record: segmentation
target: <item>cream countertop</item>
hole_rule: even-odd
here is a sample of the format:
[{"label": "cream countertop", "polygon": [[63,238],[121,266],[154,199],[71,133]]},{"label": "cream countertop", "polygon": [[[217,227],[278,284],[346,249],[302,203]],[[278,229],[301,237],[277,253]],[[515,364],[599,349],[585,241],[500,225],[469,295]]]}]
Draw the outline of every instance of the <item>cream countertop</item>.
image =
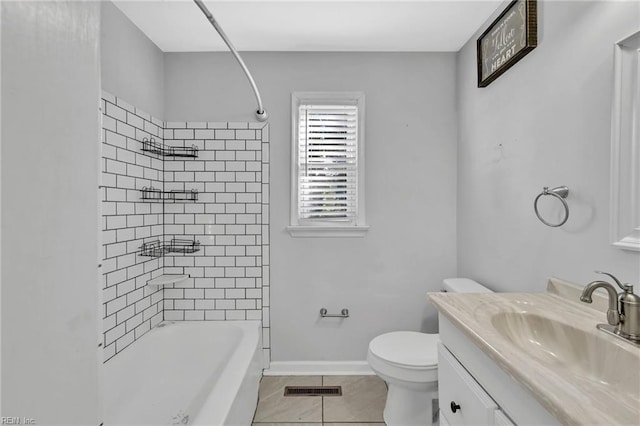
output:
[{"label": "cream countertop", "polygon": [[[606,322],[604,314],[584,304],[563,298],[557,294],[567,293],[550,285],[548,293],[493,293],[473,294],[429,293],[429,298],[436,308],[499,366],[527,389],[550,412],[564,424],[577,425],[640,425],[640,349],[596,329],[596,324]],[[537,315],[585,332],[586,339],[566,339],[567,344],[572,346],[568,353],[580,354],[570,361],[553,353],[526,349],[531,341],[515,342],[499,331],[494,324],[495,318],[506,313]],[[615,383],[608,384],[602,380],[602,375],[615,378]],[[607,354],[602,353],[601,345],[607,345]],[[584,374],[584,371],[594,371],[595,375]],[[594,298],[597,307],[602,306],[602,298],[598,304]],[[573,299],[575,291],[568,290]],[[562,330],[550,330],[561,334]]]}]

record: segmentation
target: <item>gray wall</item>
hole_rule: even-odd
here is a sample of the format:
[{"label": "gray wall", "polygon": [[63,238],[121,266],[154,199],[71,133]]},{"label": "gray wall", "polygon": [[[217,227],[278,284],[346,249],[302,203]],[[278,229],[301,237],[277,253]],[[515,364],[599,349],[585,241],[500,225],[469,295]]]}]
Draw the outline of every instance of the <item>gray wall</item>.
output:
[{"label": "gray wall", "polygon": [[[245,59],[262,91],[265,106],[270,114],[271,144],[271,295],[272,359],[276,361],[297,360],[364,360],[369,339],[382,332],[401,329],[435,330],[435,313],[426,300],[426,292],[440,289],[442,278],[455,275],[456,167],[455,54],[319,53],[245,53]],[[366,95],[366,193],[367,218],[371,229],[366,237],[359,239],[303,239],[290,237],[285,228],[289,223],[291,91],[363,91]],[[191,120],[244,121],[253,119],[255,103],[248,83],[230,54],[174,54],[165,54],[165,117],[166,121]],[[333,312],[347,306],[353,316],[345,321],[319,320],[318,311],[322,306]]]},{"label": "gray wall", "polygon": [[37,424],[84,425],[99,425],[98,370],[98,235],[99,83],[99,4],[92,2],[5,2],[1,3],[2,59],[2,270],[2,416],[33,417]]},{"label": "gray wall", "polygon": [[110,1],[106,0],[101,2],[102,6],[101,27],[101,69],[102,89],[123,99],[155,117],[163,120],[164,114],[164,68],[163,52],[149,39]]},{"label": "gray wall", "polygon": [[[486,88],[476,88],[476,34],[458,54],[459,153],[458,160],[458,271],[460,275],[495,284],[496,289],[507,291],[542,291],[547,277],[554,275],[578,283],[586,283],[595,278],[594,268],[618,274],[620,279],[638,284],[640,279],[640,254],[613,248],[608,242],[609,222],[610,125],[613,72],[613,44],[640,28],[640,2],[539,2],[540,46]],[[571,190],[568,200],[572,216],[563,228],[546,228],[534,215],[533,202],[544,186],[553,187],[566,184]],[[546,200],[541,204],[550,219],[555,220],[560,210]]]}]

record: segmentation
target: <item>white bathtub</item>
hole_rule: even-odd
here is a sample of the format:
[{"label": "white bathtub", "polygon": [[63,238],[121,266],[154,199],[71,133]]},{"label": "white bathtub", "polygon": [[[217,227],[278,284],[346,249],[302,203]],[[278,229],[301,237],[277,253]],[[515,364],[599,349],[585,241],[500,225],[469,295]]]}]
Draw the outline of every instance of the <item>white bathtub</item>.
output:
[{"label": "white bathtub", "polygon": [[256,405],[260,378],[262,373],[262,351],[260,321],[180,321],[176,322],[163,322],[106,363],[104,367],[104,426],[160,425],[237,426],[250,425]]}]

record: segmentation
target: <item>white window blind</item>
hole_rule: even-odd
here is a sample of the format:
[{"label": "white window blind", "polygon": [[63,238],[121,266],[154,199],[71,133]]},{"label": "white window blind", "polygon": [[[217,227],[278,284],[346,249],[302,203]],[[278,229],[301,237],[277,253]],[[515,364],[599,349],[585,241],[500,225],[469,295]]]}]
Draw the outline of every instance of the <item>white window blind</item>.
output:
[{"label": "white window blind", "polygon": [[355,222],[357,218],[358,138],[358,107],[354,105],[304,105],[299,105],[298,118],[298,217],[300,221],[320,221]]}]

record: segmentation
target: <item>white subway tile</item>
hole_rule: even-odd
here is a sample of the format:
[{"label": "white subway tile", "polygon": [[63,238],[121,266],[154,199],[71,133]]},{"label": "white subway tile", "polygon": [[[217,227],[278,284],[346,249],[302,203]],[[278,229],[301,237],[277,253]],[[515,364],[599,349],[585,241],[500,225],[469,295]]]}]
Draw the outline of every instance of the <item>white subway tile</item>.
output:
[{"label": "white subway tile", "polygon": [[205,312],[203,311],[196,311],[190,310],[192,311],[185,311],[184,315],[185,315],[184,319],[187,321],[192,321],[196,320],[200,321],[205,319]]},{"label": "white subway tile", "polygon": [[218,152],[216,151],[224,150],[225,145],[225,141],[223,140],[205,140],[205,149]]},{"label": "white subway tile", "polygon": [[165,288],[164,291],[164,298],[167,299],[182,299],[184,296],[184,290],[182,289],[177,289]]},{"label": "white subway tile", "polygon": [[106,303],[106,315],[108,316],[120,310],[126,306],[126,298],[124,295]]},{"label": "white subway tile", "polygon": [[239,310],[227,310],[226,313],[226,319],[229,320],[246,320],[246,315],[245,311]]},{"label": "white subway tile", "polygon": [[224,277],[224,269],[223,267],[219,267],[215,266],[217,267],[208,267],[204,268],[205,277],[210,278],[220,278]]},{"label": "white subway tile", "polygon": [[[143,320],[146,321],[151,319],[151,320],[157,315],[158,311],[158,307],[157,305],[153,303],[153,298],[151,298],[151,305],[143,311]],[[160,291],[159,294],[161,293]],[[153,325],[153,320],[152,323]]]},{"label": "white subway tile", "polygon": [[107,102],[106,107],[106,111],[105,111],[107,115],[121,121],[126,121],[126,117],[127,111],[113,104],[114,103]]},{"label": "white subway tile", "polygon": [[[136,280],[132,279],[123,282],[117,285],[116,288],[118,297],[127,295],[127,294],[135,289],[135,281]],[[119,324],[122,321],[118,321]],[[124,271],[126,272],[126,268]]]},{"label": "white subway tile", "polygon": [[250,140],[251,141],[246,141],[246,147],[245,149],[252,151],[259,151],[262,149],[262,145],[260,141],[256,141]]},{"label": "white subway tile", "polygon": [[152,328],[158,325],[163,320],[163,316],[160,312],[151,317],[151,328]]},{"label": "white subway tile", "polygon": [[235,279],[233,278],[216,278],[215,281],[215,287],[218,288],[234,288],[235,286]]},{"label": "white subway tile", "polygon": [[199,130],[195,130],[195,139],[215,139],[215,130],[203,130],[197,129]]},{"label": "white subway tile", "polygon": [[[260,320],[262,315],[262,312],[259,310],[247,310],[246,313],[246,320]],[[263,346],[264,348],[264,344],[263,342]]]},{"label": "white subway tile", "polygon": [[149,321],[145,321],[137,327],[134,331],[136,340],[141,337],[149,331],[150,331],[151,327],[151,322]]},{"label": "white subway tile", "polygon": [[252,214],[237,214],[235,215],[236,219],[236,223],[239,224],[256,224],[256,215]]},{"label": "white subway tile", "polygon": [[105,336],[105,345],[109,345],[125,334],[126,328],[125,324],[121,324],[116,327],[106,331]]},{"label": "white subway tile", "polygon": [[136,311],[137,312],[142,312],[146,310],[150,305],[151,307],[151,297],[144,297],[135,303]]},{"label": "white subway tile", "polygon": [[226,289],[225,292],[225,298],[228,299],[244,299],[245,297],[245,290],[243,289],[238,289],[235,288],[231,289]]},{"label": "white subway tile", "polygon": [[231,224],[227,224],[225,230],[226,234],[231,235],[243,235],[250,234],[250,232],[248,232],[247,227],[251,226],[255,226],[253,225],[236,224],[238,225]]},{"label": "white subway tile", "polygon": [[[201,214],[205,212],[205,204],[197,203],[199,204],[188,204],[184,205],[184,212],[186,213]],[[200,232],[198,233],[203,233],[204,231]]]},{"label": "white subway tile", "polygon": [[225,290],[222,288],[206,288],[205,291],[205,298],[208,299],[224,299],[225,295]]},{"label": "white subway tile", "polygon": [[204,299],[206,300],[195,300],[195,309],[200,310],[213,310],[215,307],[215,301],[213,300],[208,300]]},{"label": "white subway tile", "polygon": [[204,289],[200,288],[188,288],[190,289],[185,289],[185,298],[190,299],[203,299],[204,297]]},{"label": "white subway tile", "polygon": [[181,310],[193,310],[195,305],[194,300],[186,299],[176,299],[178,300],[174,300],[174,309]]},{"label": "white subway tile", "polygon": [[236,305],[237,309],[256,309],[256,305],[255,300],[251,299],[246,299],[244,300],[238,300],[236,301]]},{"label": "white subway tile", "polygon": [[228,130],[216,129],[215,132],[215,138],[218,139],[223,139],[225,140],[230,139],[234,139],[235,137],[235,130]]},{"label": "white subway tile", "polygon": [[144,120],[140,117],[133,113],[129,112],[127,114],[127,121],[126,119],[127,124],[139,129],[144,129]]},{"label": "white subway tile", "polygon": [[122,228],[126,227],[126,219],[125,217],[117,216],[108,216],[110,217],[106,217],[106,226],[107,230]]},{"label": "white subway tile", "polygon": [[247,130],[236,130],[236,134],[235,137],[237,139],[252,140],[256,139],[256,131],[251,129]]},{"label": "white subway tile", "polygon": [[134,177],[143,178],[144,176],[143,168],[134,164],[127,164],[127,174],[130,176]]},{"label": "white subway tile", "polygon": [[238,151],[239,150],[243,150],[247,149],[247,143],[243,140],[226,140],[225,143],[225,149],[228,150]]},{"label": "white subway tile", "polygon": [[121,310],[116,313],[116,322],[119,324],[124,323],[135,315],[135,307],[132,305]]},{"label": "white subway tile", "polygon": [[106,172],[116,174],[120,174],[125,175],[126,173],[126,164],[115,160],[107,159],[106,160]]},{"label": "white subway tile", "polygon": [[241,278],[241,277],[236,279],[236,287],[239,288],[255,288],[257,287],[256,278]]},{"label": "white subway tile", "polygon": [[215,286],[215,282],[213,278],[195,278],[194,281],[194,287],[197,288],[214,288]]},{"label": "white subway tile", "polygon": [[135,164],[136,164],[142,167],[150,168],[151,166],[151,158],[143,154],[137,153],[136,152],[135,159]]},{"label": "white subway tile", "polygon": [[256,265],[256,258],[254,257],[238,257],[236,260],[236,265],[242,267],[255,267]]},{"label": "white subway tile", "polygon": [[134,332],[132,329],[132,331],[126,334],[122,337],[116,341],[116,352],[120,352],[132,343],[134,342],[135,338]]},{"label": "white subway tile", "polygon": [[[204,171],[205,169],[205,162],[201,161],[186,161],[184,162],[183,163],[185,172],[186,171]],[[209,180],[207,179],[202,179],[198,177],[198,174],[196,174],[196,180]]]},{"label": "white subway tile", "polygon": [[246,291],[246,298],[249,299],[261,299],[262,297],[262,290],[257,288],[248,288],[244,291]]},{"label": "white subway tile", "polygon": [[205,312],[205,320],[225,320],[225,313],[226,312],[222,311],[209,310]]},{"label": "white subway tile", "polygon": [[184,311],[172,310],[165,310],[164,313],[164,319],[167,321],[179,321],[184,320]]},{"label": "white subway tile", "polygon": [[174,139],[178,139],[185,140],[185,139],[190,140],[194,139],[194,130],[192,129],[175,129],[173,133],[174,133]]},{"label": "white subway tile", "polygon": [[116,125],[117,133],[126,137],[131,138],[135,138],[136,134],[135,128],[132,126],[125,123],[121,121],[117,121]]},{"label": "white subway tile", "polygon": [[230,214],[242,214],[246,212],[247,206],[246,204],[234,204],[236,196],[236,194],[231,194],[229,195],[233,195],[233,200],[228,202],[225,205],[225,213]]},{"label": "white subway tile", "polygon": [[235,300],[221,299],[216,299],[215,301],[215,305],[216,309],[232,310],[236,308],[236,304]]},{"label": "white subway tile", "polygon": [[128,215],[127,217],[126,215],[127,222],[127,226],[130,227],[134,227],[143,226],[143,222],[144,218],[142,216],[138,215]]},{"label": "white subway tile", "polygon": [[[127,268],[127,276],[129,279],[136,278],[144,273],[144,268],[142,263],[138,263],[136,264],[131,266]],[[135,253],[131,255],[136,257],[134,257],[134,258],[139,260],[137,256],[139,254]],[[136,282],[136,287],[138,287],[137,283]]]}]

